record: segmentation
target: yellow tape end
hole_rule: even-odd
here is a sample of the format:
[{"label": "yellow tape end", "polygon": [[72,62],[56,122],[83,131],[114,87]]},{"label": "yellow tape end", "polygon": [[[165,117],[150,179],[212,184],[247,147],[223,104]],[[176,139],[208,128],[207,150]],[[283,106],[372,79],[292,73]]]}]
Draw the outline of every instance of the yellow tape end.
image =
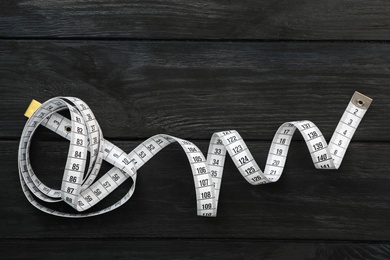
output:
[{"label": "yellow tape end", "polygon": [[25,113],[23,114],[28,118],[30,118],[33,114],[41,105],[41,103],[33,99],[30,104]]}]

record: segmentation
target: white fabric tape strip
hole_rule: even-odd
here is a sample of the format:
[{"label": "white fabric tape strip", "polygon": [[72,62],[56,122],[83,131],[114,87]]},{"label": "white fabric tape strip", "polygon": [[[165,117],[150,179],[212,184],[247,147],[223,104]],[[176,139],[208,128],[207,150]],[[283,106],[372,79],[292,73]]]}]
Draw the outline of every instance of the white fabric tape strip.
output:
[{"label": "white fabric tape strip", "polygon": [[[187,156],[191,167],[195,185],[197,205],[197,215],[202,216],[216,216],[225,158],[228,153],[241,174],[250,184],[255,185],[276,182],[280,177],[283,171],[292,137],[296,129],[301,133],[306,143],[315,167],[319,169],[338,169],[354,133],[372,101],[373,100],[356,91],[342,116],[328,145],[319,129],[310,121],[305,120],[283,123],[276,132],[270,148],[264,172],[260,169],[239,133],[233,130],[214,133],[211,139],[206,160],[200,149],[191,142],[165,134],[158,134],[145,141],[128,154],[110,142],[104,139],[101,129],[90,108],[82,100],[72,97],[55,97],[41,104],[33,100],[25,115],[29,118],[25,126],[21,137],[18,155],[18,162],[20,179],[23,191],[30,203],[40,210],[50,214],[65,217],[84,217],[98,215],[112,210],[124,204],[132,195],[135,189],[137,174],[137,170],[166,146],[174,142],[180,144]],[[69,140],[70,145],[60,190],[53,189],[41,182],[31,167],[29,151],[32,136],[40,124]],[[128,178],[132,179],[133,183],[126,195],[116,203],[102,210],[90,213],[77,213],[87,210],[99,202],[113,191]],[[41,204],[37,199],[47,202],[65,202],[79,212],[73,213],[59,212]],[[97,180],[98,173],[103,160],[111,163],[114,167]],[[56,112],[69,108],[71,119],[66,118]],[[87,159],[89,151],[89,165]]]}]

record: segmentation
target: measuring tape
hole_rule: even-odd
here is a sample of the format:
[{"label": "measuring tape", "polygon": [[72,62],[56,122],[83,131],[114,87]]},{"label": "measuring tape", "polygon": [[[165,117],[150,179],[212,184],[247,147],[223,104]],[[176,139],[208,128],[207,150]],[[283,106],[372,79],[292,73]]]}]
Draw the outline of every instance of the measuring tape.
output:
[{"label": "measuring tape", "polygon": [[[32,205],[40,210],[53,215],[65,217],[85,217],[97,215],[116,209],[130,199],[135,189],[138,169],[165,147],[174,142],[180,144],[186,154],[191,167],[196,191],[197,215],[211,217],[216,216],[225,158],[228,153],[241,174],[250,184],[255,185],[276,182],[280,177],[283,171],[291,140],[296,129],[301,133],[306,143],[316,169],[338,169],[350,142],[359,124],[371,103],[372,99],[356,91],[342,116],[328,145],[319,129],[311,121],[303,120],[283,123],[276,132],[270,148],[264,172],[260,169],[242,138],[237,131],[233,130],[214,133],[211,139],[206,160],[200,149],[191,142],[172,136],[164,134],[159,134],[149,138],[128,154],[110,142],[104,139],[101,129],[90,108],[80,99],[73,97],[55,97],[41,104],[33,99],[25,114],[28,119],[22,133],[19,147],[18,158],[19,173],[23,192]],[[31,167],[29,150],[32,136],[40,124],[69,140],[70,144],[60,190],[51,188],[41,182]],[[57,211],[41,204],[36,198],[46,202],[65,202],[79,212],[87,210],[99,202],[117,188],[128,178],[132,179],[133,183],[126,195],[116,203],[102,210],[90,213],[69,213]],[[115,166],[97,180],[97,175],[104,160]],[[67,108],[70,112],[71,120],[57,113]]]}]

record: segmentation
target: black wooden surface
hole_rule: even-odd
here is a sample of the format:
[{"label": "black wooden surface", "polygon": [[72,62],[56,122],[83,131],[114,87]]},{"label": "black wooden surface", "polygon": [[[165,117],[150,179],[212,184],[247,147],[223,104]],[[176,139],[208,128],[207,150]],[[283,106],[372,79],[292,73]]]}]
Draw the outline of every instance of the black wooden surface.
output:
[{"label": "black wooden surface", "polygon": [[0,2],[0,35],[4,37],[70,37],[87,38],[91,37],[104,38],[173,39],[267,39],[352,40],[389,40],[390,2],[382,0],[326,0],[314,0],[310,1],[302,0],[291,1],[285,0],[267,0],[255,1],[251,0],[233,1],[214,0],[190,1],[165,1],[159,0],[139,1],[127,1],[123,0],[111,1],[78,1],[66,0],[60,1],[28,0],[16,0]]},{"label": "black wooden surface", "polygon": [[[387,1],[192,1],[188,3],[173,1],[49,1],[1,1],[0,7],[0,151],[2,180],[0,202],[0,245],[2,258],[144,258],[179,259],[187,258],[304,259],[388,259],[390,255],[389,141],[390,77],[389,13],[390,5]],[[227,158],[224,174],[217,218],[197,218],[193,181],[186,157],[178,145],[173,144],[161,152],[140,170],[135,194],[129,202],[117,210],[101,216],[84,219],[63,219],[41,213],[28,203],[20,188],[17,166],[18,140],[26,120],[22,115],[32,98],[43,101],[55,96],[76,96],[88,103],[93,110],[107,139],[129,152],[151,135],[165,133],[192,141],[206,153],[209,138],[216,131],[235,129],[243,136],[259,164],[263,167],[272,137],[279,125],[286,121],[307,119],[316,123],[328,140],[355,89],[371,97],[375,100],[358,129],[340,169],[336,171],[316,171],[301,136],[294,137],[284,174],[277,183],[252,187],[240,175],[231,160]],[[32,145],[32,164],[40,178],[51,185],[59,187],[67,152],[68,142],[41,128]],[[108,205],[124,194],[129,182],[96,208]],[[72,212],[64,203],[54,207]]]}]

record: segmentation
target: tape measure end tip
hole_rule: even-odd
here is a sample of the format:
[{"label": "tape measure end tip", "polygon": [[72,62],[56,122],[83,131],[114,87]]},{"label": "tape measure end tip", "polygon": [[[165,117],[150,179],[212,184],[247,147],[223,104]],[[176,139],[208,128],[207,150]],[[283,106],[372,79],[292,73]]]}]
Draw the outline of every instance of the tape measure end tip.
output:
[{"label": "tape measure end tip", "polygon": [[37,101],[34,99],[33,98],[29,106],[24,114],[27,118],[30,118],[33,114],[39,107],[40,105],[41,107],[41,103]]},{"label": "tape measure end tip", "polygon": [[372,102],[372,99],[369,97],[357,91],[356,90],[354,94],[352,97],[351,102],[356,106],[363,109],[368,109]]}]

